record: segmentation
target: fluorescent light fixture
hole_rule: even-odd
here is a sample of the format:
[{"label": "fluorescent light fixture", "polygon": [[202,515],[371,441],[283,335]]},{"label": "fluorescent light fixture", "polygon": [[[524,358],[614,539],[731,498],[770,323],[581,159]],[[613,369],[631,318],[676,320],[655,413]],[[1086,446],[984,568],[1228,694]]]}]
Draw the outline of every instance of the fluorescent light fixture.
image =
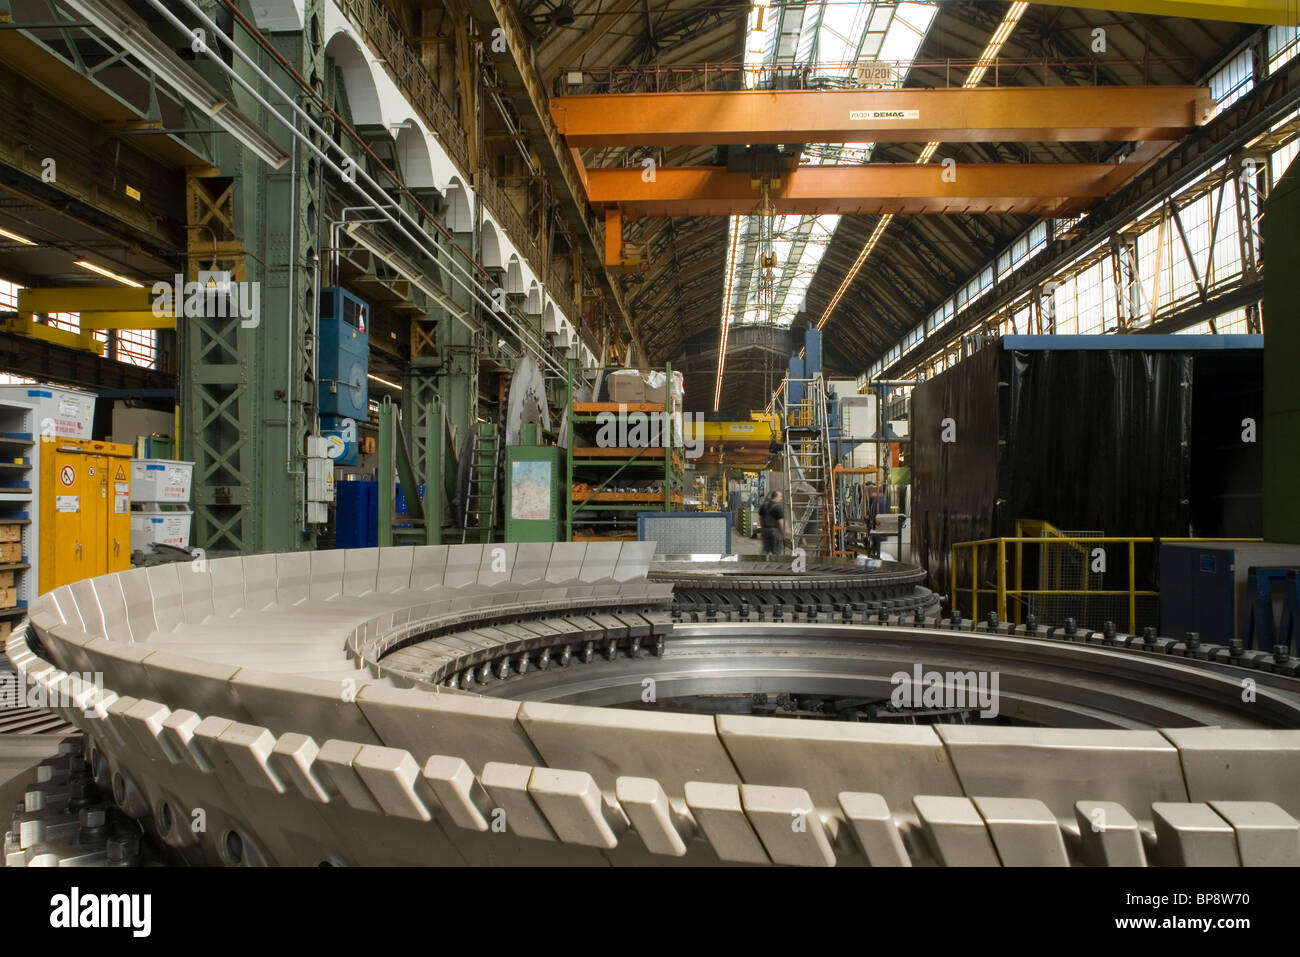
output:
[{"label": "fluorescent light fixture", "polygon": [[122,275],[113,272],[105,268],[85,260],[77,260],[75,265],[125,285],[138,288],[143,288],[143,284]]},{"label": "fluorescent light fixture", "polygon": [[396,383],[373,374],[372,372],[367,374],[368,379],[394,389],[398,391],[402,391],[402,386]]},{"label": "fluorescent light fixture", "polygon": [[1010,35],[1028,7],[1028,2],[1014,2],[1010,7],[966,80],[963,84],[963,88],[970,89],[979,85],[991,65],[998,55],[1003,45]]},{"label": "fluorescent light fixture", "polygon": [[175,54],[173,50],[151,30],[148,24],[122,5],[111,0],[64,0],[65,4],[135,57],[160,80],[203,111],[247,148],[277,170],[291,158],[263,129],[229,102],[220,91],[208,83]]},{"label": "fluorescent light fixture", "polygon": [[889,224],[892,220],[894,214],[881,214],[873,231],[830,302],[815,327],[819,330],[825,325],[834,309],[851,284],[863,264],[873,250]]},{"label": "fluorescent light fixture", "polygon": [[6,238],[21,244],[31,246],[38,245],[35,241],[21,235],[5,229],[0,228],[0,235]]},{"label": "fluorescent light fixture", "polygon": [[405,279],[454,316],[472,331],[476,332],[480,329],[467,311],[448,296],[446,292],[430,281],[421,268],[373,231],[353,222],[343,227],[348,236],[395,270]]},{"label": "fluorescent light fixture", "polygon": [[743,225],[743,217],[731,217],[730,224],[731,235],[726,265],[727,271],[727,284],[721,321],[718,362],[716,376],[714,404],[713,408],[715,412],[719,410],[729,333],[729,328],[732,316],[734,282],[736,270],[736,259],[740,235]]}]

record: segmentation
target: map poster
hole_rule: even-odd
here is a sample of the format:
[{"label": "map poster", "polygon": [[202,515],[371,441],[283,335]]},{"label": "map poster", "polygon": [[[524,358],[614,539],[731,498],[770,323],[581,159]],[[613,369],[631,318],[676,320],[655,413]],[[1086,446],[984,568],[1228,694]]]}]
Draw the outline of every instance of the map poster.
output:
[{"label": "map poster", "polygon": [[551,516],[551,501],[552,463],[548,461],[514,461],[511,470],[511,520],[549,520]]}]

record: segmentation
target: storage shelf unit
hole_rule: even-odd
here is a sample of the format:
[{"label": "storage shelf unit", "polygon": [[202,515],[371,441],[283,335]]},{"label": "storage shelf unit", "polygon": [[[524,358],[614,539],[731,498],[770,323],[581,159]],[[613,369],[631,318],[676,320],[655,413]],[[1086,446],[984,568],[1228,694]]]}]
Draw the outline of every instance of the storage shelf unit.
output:
[{"label": "storage shelf unit", "polygon": [[[661,423],[670,423],[672,368],[666,365],[665,402],[574,402],[573,364],[569,366],[569,430],[567,464],[568,500],[566,538],[573,541],[636,540],[638,514],[645,511],[671,511],[683,505],[684,454],[678,445],[677,424],[659,430],[659,446],[601,446],[597,437],[609,414],[634,413],[663,416]],[[639,485],[653,483],[657,490],[639,490]]]},{"label": "storage shelf unit", "polygon": [[0,633],[7,632],[27,611],[28,606],[38,593],[38,490],[33,487],[39,475],[39,444],[35,407],[31,404],[0,398],[0,526],[19,526],[17,560],[0,558],[0,582],[12,581],[12,585],[0,584],[0,595],[9,596],[8,588],[12,587],[14,604],[0,608]]}]

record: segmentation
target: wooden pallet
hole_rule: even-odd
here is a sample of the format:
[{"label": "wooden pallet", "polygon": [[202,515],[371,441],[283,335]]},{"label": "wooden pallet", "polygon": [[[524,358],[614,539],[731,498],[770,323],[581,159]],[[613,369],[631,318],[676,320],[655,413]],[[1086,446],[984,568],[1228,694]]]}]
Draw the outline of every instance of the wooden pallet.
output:
[{"label": "wooden pallet", "polygon": [[[613,492],[600,492],[592,493],[573,490],[572,495],[572,501],[580,503],[631,503],[662,504],[664,500],[664,492],[627,493]],[[681,495],[673,495],[671,499],[672,503],[680,505],[682,501]]]},{"label": "wooden pallet", "polygon": [[579,459],[598,458],[630,459],[634,457],[639,460],[663,460],[666,450],[662,447],[576,447],[571,450],[571,455],[575,460]]},{"label": "wooden pallet", "polygon": [[593,542],[614,542],[637,541],[637,536],[634,531],[620,534],[613,534],[575,530],[572,537],[572,541]]}]

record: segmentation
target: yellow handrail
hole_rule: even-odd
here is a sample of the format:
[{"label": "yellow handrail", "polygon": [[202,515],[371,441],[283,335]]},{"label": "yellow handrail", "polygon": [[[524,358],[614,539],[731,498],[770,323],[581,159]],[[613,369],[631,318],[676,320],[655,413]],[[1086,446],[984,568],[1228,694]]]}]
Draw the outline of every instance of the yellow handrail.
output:
[{"label": "yellow handrail", "polygon": [[[1258,542],[1258,538],[1173,537],[1138,536],[1071,536],[1059,532],[1046,523],[1016,520],[1016,535],[957,542],[950,546],[949,566],[951,607],[957,608],[958,591],[968,592],[971,598],[972,620],[979,621],[979,595],[995,595],[998,621],[1008,621],[1008,595],[1018,598],[1015,608],[1016,624],[1020,623],[1021,599],[1030,596],[1088,596],[1095,597],[1128,596],[1129,634],[1137,630],[1137,598],[1158,596],[1160,592],[1136,588],[1136,546],[1140,544],[1179,543]],[[1067,545],[1083,551],[1082,546],[1100,544],[1122,544],[1127,546],[1128,568],[1128,588],[1115,590],[1077,589],[1027,589],[1023,587],[1023,547],[1027,545],[1052,544]],[[997,546],[996,587],[979,587],[979,549],[990,546]],[[970,551],[970,587],[959,585],[957,560],[958,550]],[[1007,588],[1008,544],[1014,545],[1014,587]],[[1020,535],[1025,526],[1035,526],[1052,529],[1054,535]]]}]

